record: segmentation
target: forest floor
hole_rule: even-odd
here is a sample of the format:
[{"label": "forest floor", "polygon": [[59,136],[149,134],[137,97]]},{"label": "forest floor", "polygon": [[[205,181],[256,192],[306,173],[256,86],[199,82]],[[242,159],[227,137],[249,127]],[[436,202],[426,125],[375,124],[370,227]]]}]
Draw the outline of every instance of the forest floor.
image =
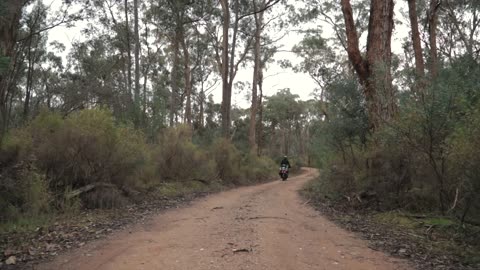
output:
[{"label": "forest floor", "polygon": [[297,270],[314,269],[414,269],[408,261],[391,257],[381,252],[368,248],[368,242],[361,239],[327,219],[308,205],[309,201],[304,201],[298,193],[308,181],[317,176],[318,172],[312,169],[304,169],[300,175],[291,178],[285,182],[278,181],[250,187],[244,187],[197,199],[193,203],[179,209],[170,209],[156,215],[146,221],[112,233],[106,238],[93,241],[71,251],[62,253],[50,262],[34,266],[33,269],[155,269],[258,269],[264,270],[293,269]]},{"label": "forest floor", "polygon": [[410,213],[403,210],[383,211],[376,210],[367,199],[351,198],[346,197],[339,200],[333,200],[324,194],[318,194],[318,191],[312,190],[312,185],[308,185],[301,192],[303,198],[307,201],[324,216],[341,227],[355,233],[361,239],[368,241],[369,248],[382,251],[394,257],[406,259],[415,269],[428,270],[480,270],[480,226],[468,224],[462,224],[457,220],[451,217],[442,216],[434,213]]},{"label": "forest floor", "polygon": [[153,217],[169,209],[176,209],[187,206],[191,201],[208,195],[212,192],[216,192],[218,188],[214,187],[211,192],[196,190],[189,190],[173,193],[169,191],[165,192],[168,196],[154,196],[137,203],[132,203],[117,209],[110,209],[84,210],[66,215],[39,217],[40,221],[34,223],[30,220],[22,227],[12,231],[1,231],[0,236],[0,270],[21,269],[35,269],[37,264],[51,260],[60,255],[81,247],[90,242],[106,238],[118,231],[127,230],[133,226],[145,224]]}]

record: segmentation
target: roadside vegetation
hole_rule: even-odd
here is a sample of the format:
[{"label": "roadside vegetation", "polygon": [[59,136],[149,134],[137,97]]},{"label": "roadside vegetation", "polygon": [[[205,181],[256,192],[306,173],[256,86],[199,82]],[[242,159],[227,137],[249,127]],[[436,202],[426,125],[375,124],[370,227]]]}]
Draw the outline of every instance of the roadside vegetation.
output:
[{"label": "roadside vegetation", "polygon": [[[0,233],[3,247],[10,244],[9,234],[37,230],[56,222],[58,217],[78,214],[83,216],[98,209],[122,210],[151,201],[178,198],[267,181],[277,177],[278,163],[283,155],[288,155],[295,168],[309,163],[307,147],[310,109],[315,106],[315,101],[302,101],[287,88],[275,95],[267,96],[263,93],[263,73],[277,51],[277,34],[282,35],[284,21],[273,13],[275,8],[286,9],[287,3],[279,1],[242,2],[234,6],[225,1],[90,1],[78,0],[57,2],[8,0],[0,2],[0,148]],[[50,33],[59,27],[80,26],[82,38],[65,45],[51,38]],[[248,65],[255,65],[253,82],[235,80],[238,69]],[[234,88],[245,93],[252,107],[244,109],[231,102]],[[223,88],[221,103],[216,103],[211,91]],[[224,38],[207,33],[226,33]],[[243,33],[255,32],[255,37]]]},{"label": "roadside vegetation", "polygon": [[[386,229],[382,235],[398,236],[399,243],[415,242],[418,249],[402,247],[392,250],[399,256],[425,254],[423,261],[433,267],[476,267],[480,261],[480,18],[480,1],[394,0],[285,0],[219,1],[151,0],[100,1],[70,0],[58,1],[56,8],[41,0],[0,0],[0,209],[1,261],[13,263],[15,253],[31,254],[30,250],[8,250],[13,242],[25,242],[23,236],[9,237],[19,232],[37,233],[49,241],[50,229],[73,216],[79,219],[104,210],[130,215],[138,210],[169,205],[168,201],[237,186],[259,183],[277,177],[278,163],[283,155],[288,155],[294,170],[302,166],[317,166],[322,176],[305,188],[308,198],[343,223],[368,233],[368,223]],[[289,89],[278,89],[274,95],[265,95],[266,70],[274,65],[309,75],[318,85],[310,100],[302,100]],[[81,38],[67,45],[49,39],[48,31],[60,26],[67,26],[82,25]],[[301,41],[290,50],[300,60],[294,63],[277,57],[286,51],[279,42],[292,31],[303,35]],[[251,81],[240,81],[236,74],[244,67],[252,67]],[[246,110],[232,103],[232,96],[246,98],[250,106]],[[212,93],[221,89],[221,103],[216,102]]]},{"label": "roadside vegetation", "polygon": [[[404,41],[404,55],[391,54],[391,48],[385,48],[387,53],[380,52],[375,42],[391,40],[388,36],[372,38],[382,26],[360,19],[377,15],[374,6],[393,4],[393,1],[372,1],[372,9],[361,9],[371,1],[359,1],[351,5],[349,1],[341,1],[342,10],[334,10],[328,1],[311,1],[314,20],[325,20],[337,14],[341,20],[329,22],[338,30],[338,39],[329,40],[316,36],[308,36],[295,48],[304,61],[298,68],[309,72],[322,84],[318,94],[324,102],[324,121],[318,121],[312,128],[312,148],[322,175],[306,188],[305,195],[341,223],[365,235],[381,233],[391,237],[384,237],[381,242],[395,242],[397,247],[388,251],[399,256],[412,257],[421,253],[423,264],[435,269],[474,269],[480,265],[480,198],[479,119],[480,69],[479,54],[470,48],[478,48],[478,19],[469,19],[480,11],[476,1],[465,1],[458,3],[431,1],[408,1],[403,14],[398,14],[413,30]],[[361,52],[355,30],[368,35],[367,52]],[[467,32],[475,38],[458,43],[454,41]],[[420,44],[419,37],[422,33],[430,39],[424,44]],[[335,48],[341,48],[347,45],[345,54],[339,54]],[[465,27],[450,31],[448,27],[459,24]],[[351,10],[363,14],[353,20]],[[396,237],[395,231],[404,233],[405,237]],[[428,27],[419,30],[420,21]],[[445,39],[448,32],[453,39]],[[460,52],[449,55],[448,51]]]},{"label": "roadside vegetation", "polygon": [[143,194],[172,197],[188,193],[202,192],[238,185],[252,184],[271,179],[276,176],[277,165],[270,159],[240,152],[232,143],[221,138],[213,141],[211,145],[199,146],[192,143],[192,131],[186,126],[166,129],[159,133],[157,143],[148,143],[142,132],[124,125],[117,124],[108,110],[84,110],[63,118],[58,113],[43,112],[26,126],[11,131],[5,139],[1,149],[1,163],[3,170],[0,208],[2,223],[9,222],[12,226],[1,226],[5,230],[17,229],[30,218],[36,227],[41,217],[57,213],[76,211],[80,208],[115,208],[125,206],[132,199],[137,199]]}]

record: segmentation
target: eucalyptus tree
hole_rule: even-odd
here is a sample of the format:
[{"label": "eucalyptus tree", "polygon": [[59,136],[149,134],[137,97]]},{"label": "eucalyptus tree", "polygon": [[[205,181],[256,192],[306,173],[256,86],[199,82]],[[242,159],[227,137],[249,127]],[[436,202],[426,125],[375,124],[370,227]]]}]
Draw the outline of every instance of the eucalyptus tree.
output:
[{"label": "eucalyptus tree", "polygon": [[[45,34],[45,32],[62,24],[68,25],[73,22],[79,19],[78,14],[72,13],[68,10],[71,4],[80,0],[75,1],[68,0],[62,1],[63,4],[59,11],[49,18],[43,27],[39,27],[30,33],[24,32],[21,29],[25,22],[22,20],[26,12],[26,7],[35,2],[31,0],[5,0],[0,2],[0,144],[8,127],[11,108],[11,102],[18,89],[17,84],[20,81],[19,76],[23,62],[21,53],[34,36],[38,37]],[[38,7],[42,1],[38,1]]]},{"label": "eucalyptus tree", "polygon": [[[191,84],[186,80],[190,80],[190,75],[185,75],[183,81],[181,76],[189,71],[190,63],[184,65],[184,71],[181,67],[183,60],[187,59],[186,63],[190,61],[189,51],[186,45],[185,36],[185,29],[189,21],[188,15],[191,3],[192,2],[184,0],[180,1],[166,0],[164,1],[152,1],[152,19],[157,28],[157,35],[166,37],[170,45],[169,49],[171,62],[169,66],[171,67],[170,77],[171,85],[169,112],[169,120],[170,126],[174,126],[178,122],[179,112],[182,108],[184,94],[181,93],[181,88]],[[182,59],[182,49],[184,54]]]},{"label": "eucalyptus tree", "polygon": [[350,0],[342,0],[340,3],[344,17],[347,40],[347,51],[350,61],[353,66],[364,89],[364,93],[366,100],[369,118],[370,128],[375,131],[386,122],[390,121],[396,113],[396,100],[394,90],[392,83],[391,68],[392,53],[391,48],[392,33],[394,24],[393,16],[394,4],[394,0],[371,0],[370,5],[366,55],[364,57],[360,50],[358,35]]},{"label": "eucalyptus tree", "polygon": [[[185,108],[184,121],[187,125],[192,126],[193,118],[193,105],[195,85],[197,81],[201,82],[200,88],[204,87],[205,80],[203,71],[197,72],[200,69],[208,69],[207,65],[211,65],[212,61],[208,51],[208,35],[205,34],[203,29],[206,18],[210,17],[213,7],[211,1],[188,1],[184,3],[184,11],[182,17],[180,32],[180,42],[183,53],[183,66],[184,84]],[[203,108],[203,103],[199,106]],[[203,112],[201,112],[201,117],[203,117]]]},{"label": "eucalyptus tree", "polygon": [[[391,66],[392,53],[391,48],[391,41],[394,23],[393,16],[394,0],[361,0],[357,1],[343,0],[339,3],[334,1],[307,0],[304,7],[299,9],[298,22],[307,22],[313,19],[318,19],[324,23],[331,25],[335,38],[330,40],[334,49],[341,48],[346,51],[351,65],[357,74],[358,79],[363,86],[363,92],[366,98],[366,103],[369,113],[370,126],[372,130],[376,130],[385,122],[390,120],[396,114],[396,99],[392,83]],[[366,45],[366,52],[362,54],[363,44],[362,34],[367,32]]]},{"label": "eucalyptus tree", "polygon": [[218,74],[216,71],[215,61],[210,52],[210,45],[209,35],[206,33],[200,33],[199,29],[196,29],[197,33],[195,36],[195,40],[192,40],[194,68],[192,71],[192,85],[194,82],[194,104],[192,110],[196,116],[194,121],[194,125],[197,129],[201,129],[205,127],[205,109],[207,98],[218,85]]},{"label": "eucalyptus tree", "polygon": [[140,85],[140,55],[141,45],[139,29],[139,7],[138,0],[133,0],[134,18],[134,38],[135,44],[134,48],[135,70],[135,77],[134,98],[135,124],[138,128],[140,126],[141,116],[141,108]]},{"label": "eucalyptus tree", "polygon": [[0,23],[0,61],[2,67],[0,69],[0,144],[2,143],[4,135],[8,126],[8,120],[9,111],[8,104],[13,94],[13,86],[15,83],[13,79],[16,71],[17,57],[18,57],[16,48],[18,37],[18,31],[24,8],[30,1],[24,0],[25,1],[10,0],[1,2]]},{"label": "eucalyptus tree", "polygon": [[38,74],[37,70],[40,65],[40,61],[44,61],[44,57],[46,53],[46,44],[47,36],[40,33],[36,34],[37,32],[46,27],[47,11],[45,5],[41,2],[37,2],[30,13],[28,14],[25,22],[26,30],[25,30],[29,38],[24,49],[25,59],[27,63],[26,70],[27,70],[25,86],[25,94],[23,110],[23,116],[24,120],[28,120],[30,108],[30,101],[32,97],[32,91],[35,86],[34,77]]},{"label": "eucalyptus tree", "polygon": [[439,48],[440,53],[451,61],[456,57],[462,55],[466,55],[474,60],[478,60],[480,56],[480,2],[475,0],[455,1],[443,1],[442,4],[441,16],[439,24],[439,37],[441,44]]},{"label": "eucalyptus tree", "polygon": [[[342,11],[338,5],[338,1],[326,0],[305,0],[301,2],[304,4],[296,7],[294,15],[291,19],[292,23],[297,26],[302,26],[298,31],[306,34],[307,35],[312,35],[316,32],[320,35],[322,30],[328,30],[320,28],[319,25],[327,25],[334,34],[327,37],[323,37],[334,50],[347,50],[347,38],[346,27]],[[356,19],[355,24],[359,40],[363,40],[364,35],[368,29],[369,8],[370,0],[355,0],[351,2],[353,15]]]},{"label": "eucalyptus tree", "polygon": [[[83,88],[78,90],[85,93],[84,97],[77,97],[70,100],[71,104],[65,103],[67,110],[102,104],[112,108],[116,117],[123,121],[131,121],[136,124],[137,116],[135,97],[132,92],[132,56],[131,58],[133,36],[130,24],[130,7],[129,2],[113,1],[95,1],[90,5],[85,2],[84,9],[89,22],[82,30],[83,40],[74,42],[69,57],[69,62],[67,75],[70,81],[78,81],[80,77],[80,83]],[[76,106],[74,101],[79,101]]]},{"label": "eucalyptus tree", "polygon": [[[244,62],[253,44],[254,36],[250,35],[253,27],[253,15],[263,12],[279,2],[281,0],[269,1],[269,4],[255,10],[252,3],[247,0],[220,0],[220,12],[215,12],[218,14],[217,21],[221,22],[221,31],[214,23],[209,23],[207,28],[214,41],[213,45],[219,72],[222,79],[222,132],[225,137],[229,137],[231,122],[231,109],[232,87],[240,65]],[[241,42],[243,43],[243,48],[238,47]]]},{"label": "eucalyptus tree", "polygon": [[[270,150],[271,154],[278,156],[283,154],[287,155],[291,154],[290,149],[292,138],[292,130],[297,126],[296,124],[300,119],[304,109],[299,102],[299,96],[291,93],[290,89],[282,89],[272,96],[266,98],[264,111],[265,115],[265,120],[269,125],[270,139],[271,137]],[[277,148],[276,142],[281,146]]]},{"label": "eucalyptus tree", "polygon": [[298,65],[293,67],[293,70],[297,72],[305,72],[314,80],[318,87],[317,89],[317,96],[320,101],[321,111],[327,121],[329,115],[327,105],[328,103],[326,90],[328,92],[330,86],[341,78],[342,74],[349,73],[348,63],[336,54],[333,48],[329,45],[327,40],[318,35],[318,31],[308,31],[300,43],[293,47],[293,51],[303,60]]},{"label": "eucalyptus tree", "polygon": [[418,20],[417,8],[417,4],[416,0],[408,0],[409,20],[410,20],[412,44],[414,53],[415,63],[415,69],[416,75],[418,82],[415,88],[418,92],[422,92],[424,87],[425,87],[424,83],[425,69],[425,64],[424,60],[419,27]]},{"label": "eucalyptus tree", "polygon": [[[249,134],[249,144],[251,153],[259,154],[257,138],[257,125],[258,127],[257,115],[261,107],[263,76],[263,70],[267,61],[272,57],[277,48],[265,48],[273,44],[268,44],[270,41],[265,31],[268,25],[274,20],[278,20],[279,16],[274,15],[273,18],[266,18],[265,14],[267,10],[266,7],[272,7],[280,2],[279,1],[269,0],[252,0],[254,24],[254,36],[252,52],[253,56],[253,71],[252,88],[250,113]],[[263,53],[267,51],[268,53]]]}]

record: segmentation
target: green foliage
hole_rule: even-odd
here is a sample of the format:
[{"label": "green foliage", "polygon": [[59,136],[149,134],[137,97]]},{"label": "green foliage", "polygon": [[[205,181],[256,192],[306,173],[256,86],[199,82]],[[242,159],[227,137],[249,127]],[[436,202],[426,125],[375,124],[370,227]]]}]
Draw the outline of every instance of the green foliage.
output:
[{"label": "green foliage", "polygon": [[461,209],[463,208],[461,215],[462,221],[467,214],[471,213],[476,217],[478,222],[480,219],[480,199],[478,195],[480,192],[480,158],[478,154],[480,147],[480,111],[477,109],[471,112],[465,119],[464,124],[459,126],[451,136],[449,142],[449,160],[452,164],[453,170],[453,174],[458,180],[457,188],[462,195],[460,202]]},{"label": "green foliage", "polygon": [[285,155],[290,156],[294,156],[301,160],[306,161],[310,160],[308,148],[308,143],[310,140],[309,132],[311,123],[315,120],[319,118],[317,111],[318,102],[314,100],[304,101],[300,101],[298,95],[291,93],[290,89],[283,89],[278,91],[275,95],[266,98],[263,110],[263,117],[264,121],[262,129],[263,131],[263,136],[259,136],[259,146],[267,148],[262,152],[271,157],[276,159]]},{"label": "green foliage", "polygon": [[[40,173],[29,161],[12,160],[10,164],[2,163],[2,173],[0,176],[0,223],[13,220],[34,218],[46,215],[50,212],[50,205],[52,197],[48,187],[45,175]],[[6,152],[0,151],[0,155]]]},{"label": "green foliage", "polygon": [[[382,226],[383,225],[390,228],[401,229],[405,234],[406,230],[410,235],[416,236],[410,240],[421,246],[429,251],[430,255],[439,254],[446,254],[453,255],[460,259],[463,264],[474,266],[478,264],[480,256],[478,246],[478,227],[461,224],[460,221],[452,218],[440,216],[414,215],[400,211],[388,211],[374,214],[372,220]],[[428,230],[424,230],[427,226]]]},{"label": "green foliage", "polygon": [[331,131],[328,133],[330,137],[336,141],[334,144],[339,144],[339,141],[348,141],[352,143],[356,141],[360,143],[365,143],[368,132],[368,120],[364,105],[364,99],[362,93],[361,86],[352,78],[348,78],[348,77],[330,84],[327,95],[327,99],[329,100],[328,109],[328,117],[327,128]]},{"label": "green foliage", "polygon": [[[21,204],[31,211],[41,211],[35,207],[43,207],[51,201],[46,202],[51,192],[54,197],[53,205],[64,210],[68,210],[75,204],[65,199],[69,192],[87,185],[103,183],[112,184],[119,188],[127,187],[134,188],[141,185],[142,178],[146,175],[144,169],[148,160],[148,148],[141,133],[130,128],[116,125],[112,116],[107,110],[85,110],[65,118],[55,113],[43,112],[25,128],[15,131],[6,141],[2,147],[2,151],[11,157],[2,162],[2,168],[8,168],[8,164],[30,164],[40,172],[43,178],[29,176],[28,179],[43,179],[44,182],[30,180],[31,188],[26,188],[19,184],[13,184],[14,188],[27,192],[23,197],[27,200]],[[121,204],[121,195],[117,189],[111,188],[107,191],[95,190],[82,197],[86,207],[111,207],[115,204]],[[8,203],[15,202],[14,198],[7,199]],[[27,169],[28,174],[36,171]],[[12,178],[23,178],[17,175]]]},{"label": "green foliage", "polygon": [[420,98],[410,92],[403,93],[397,118],[384,125],[373,134],[369,134],[361,89],[353,82],[346,80],[333,82],[327,89],[328,111],[328,118],[315,124],[313,130],[315,137],[313,144],[324,170],[320,197],[325,196],[336,198],[371,195],[376,204],[370,204],[364,200],[364,206],[372,206],[381,210],[402,208],[413,212],[426,212],[435,211],[453,216],[462,220],[478,222],[480,214],[477,210],[480,205],[477,195],[480,191],[480,161],[477,157],[480,144],[478,140],[480,121],[479,101],[480,65],[467,56],[452,62],[451,66],[441,69],[438,79],[428,84]]},{"label": "green foliage", "polygon": [[115,184],[119,186],[131,184],[135,180],[131,178],[145,161],[145,152],[146,146],[141,135],[129,128],[117,127],[110,113],[103,110],[87,110],[71,115],[60,123],[57,117],[41,116],[32,123],[31,130],[35,146],[33,151],[38,158],[38,164],[40,168],[48,172],[48,176],[52,187],[64,190],[69,187],[76,188],[89,184],[102,182]]},{"label": "green foliage", "polygon": [[211,154],[217,166],[219,178],[223,180],[228,183],[239,184],[241,183],[241,180],[245,178],[246,171],[243,171],[241,165],[242,159],[241,154],[230,141],[224,138],[218,138],[213,144],[211,148]]},{"label": "green foliage", "polygon": [[388,211],[390,212],[386,212],[380,213],[374,216],[374,219],[378,222],[385,224],[393,225],[395,226],[399,226],[403,228],[413,229],[419,225],[414,219],[405,215],[400,215],[396,212]]},{"label": "green foliage", "polygon": [[273,124],[278,124],[283,127],[288,128],[292,126],[294,122],[299,116],[302,110],[297,100],[299,96],[290,92],[290,89],[284,89],[279,91],[276,95],[267,98],[265,109],[265,119]]},{"label": "green foliage", "polygon": [[260,181],[264,181],[276,178],[278,170],[278,165],[270,159],[266,157],[258,157],[257,155],[247,154],[243,163],[244,170],[246,173],[245,175],[248,182],[257,183]]},{"label": "green foliage", "polygon": [[166,129],[160,137],[158,146],[154,156],[155,163],[158,164],[158,173],[162,179],[169,181],[182,181],[197,180],[212,181],[216,175],[215,163],[213,160],[209,160],[206,152],[194,144],[192,142],[192,130],[187,126],[179,126],[181,127]]},{"label": "green foliage", "polygon": [[1,56],[1,53],[0,56],[0,74],[4,73],[8,68],[9,67],[10,59],[7,57]]},{"label": "green foliage", "polygon": [[352,78],[346,77],[339,81],[334,81],[330,83],[326,95],[328,103],[323,105],[327,108],[325,113],[326,115],[324,121],[316,121],[312,127],[313,138],[311,143],[316,160],[320,167],[327,167],[330,163],[330,161],[335,160],[338,152],[344,163],[349,162],[356,166],[355,149],[366,145],[369,133],[368,126],[368,121],[364,105],[364,99],[361,93],[360,85]]},{"label": "green foliage", "polygon": [[[304,196],[315,201],[322,201],[325,199],[335,201],[339,200],[342,196],[342,189],[334,185],[342,182],[334,180],[330,174],[329,170],[323,170],[321,177],[309,182],[304,188],[302,192]],[[346,180],[342,176],[341,180]]]},{"label": "green foliage", "polygon": [[[0,148],[0,223],[9,228],[29,228],[36,223],[28,217],[41,216],[49,216],[59,210],[65,213],[75,213],[81,208],[110,208],[122,206],[129,202],[127,197],[153,191],[162,196],[182,196],[196,192],[202,192],[220,189],[220,185],[235,185],[255,183],[276,177],[277,165],[267,158],[244,154],[235,147],[233,143],[225,139],[216,139],[210,144],[200,146],[193,143],[192,127],[182,126],[162,130],[154,144],[147,144],[143,133],[130,127],[117,123],[110,111],[99,109],[79,111],[64,117],[57,113],[43,111],[25,127],[11,131]],[[84,187],[94,187],[86,191],[81,191]],[[210,141],[198,137],[198,141]],[[80,190],[77,196],[71,196]]]}]

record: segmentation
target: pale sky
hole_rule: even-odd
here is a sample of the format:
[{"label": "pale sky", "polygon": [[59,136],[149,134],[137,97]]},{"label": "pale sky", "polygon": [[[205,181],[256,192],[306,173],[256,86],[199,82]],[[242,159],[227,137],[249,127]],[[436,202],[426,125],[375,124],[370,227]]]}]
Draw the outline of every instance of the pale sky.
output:
[{"label": "pale sky", "polygon": [[[301,60],[296,55],[290,52],[279,52],[274,56],[275,61],[269,64],[264,74],[265,79],[264,84],[264,95],[269,96],[275,94],[279,89],[290,88],[292,93],[299,95],[302,100],[311,99],[313,91],[317,87],[315,82],[311,79],[309,75],[304,73],[296,73],[289,69],[282,69],[276,63],[276,61],[286,59],[290,60],[294,65]],[[65,55],[69,52],[72,42],[78,40],[82,40],[81,27],[68,28],[61,26],[49,31],[49,42],[54,41],[58,41],[64,44],[67,48]],[[401,40],[404,36],[408,34],[408,22],[401,25],[396,25],[392,46],[395,53],[402,53]],[[281,50],[290,51],[292,47],[301,41],[301,36],[294,32],[290,32],[278,43],[282,46]],[[249,107],[250,102],[246,100],[246,93],[239,93],[234,89],[232,103],[244,108]],[[245,81],[251,83],[253,70],[252,68],[244,68],[237,73],[236,81]],[[221,84],[213,92],[214,100],[219,103],[221,102]],[[58,7],[63,0],[43,0],[47,5],[51,3],[52,8]],[[323,25],[323,36],[333,35],[331,27],[327,25]],[[400,18],[400,8],[404,7],[404,2],[396,5],[395,15],[397,20]]]}]

